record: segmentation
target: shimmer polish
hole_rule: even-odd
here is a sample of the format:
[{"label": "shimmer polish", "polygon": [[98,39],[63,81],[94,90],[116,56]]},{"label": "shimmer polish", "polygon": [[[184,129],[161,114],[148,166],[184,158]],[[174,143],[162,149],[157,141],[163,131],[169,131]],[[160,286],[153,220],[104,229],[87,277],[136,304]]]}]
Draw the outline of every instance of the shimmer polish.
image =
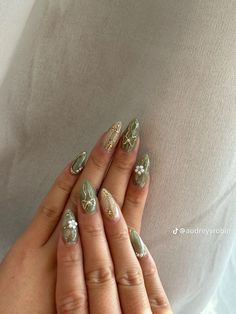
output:
[{"label": "shimmer polish", "polygon": [[63,216],[62,229],[62,233],[64,241],[69,244],[74,244],[77,242],[78,236],[78,226],[77,228],[78,223],[76,221],[74,213],[72,209],[67,208],[64,212]]}]

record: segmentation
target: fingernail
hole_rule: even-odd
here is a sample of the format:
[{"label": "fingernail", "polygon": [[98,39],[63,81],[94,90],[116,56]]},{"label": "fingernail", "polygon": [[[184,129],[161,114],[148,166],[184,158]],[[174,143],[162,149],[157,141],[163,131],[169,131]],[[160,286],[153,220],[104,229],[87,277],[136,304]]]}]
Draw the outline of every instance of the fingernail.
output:
[{"label": "fingernail", "polygon": [[145,184],[149,175],[150,161],[148,154],[145,154],[144,156],[137,161],[134,171],[134,184],[135,184],[141,187],[144,187]]},{"label": "fingernail", "polygon": [[62,227],[63,238],[66,243],[72,244],[77,242],[78,238],[78,234],[77,221],[76,223],[74,212],[70,209],[69,208],[64,211]]},{"label": "fingernail", "polygon": [[131,228],[130,229],[130,237],[131,243],[133,247],[135,253],[138,258],[140,258],[148,254],[147,253],[146,247],[140,236],[135,229]]},{"label": "fingernail", "polygon": [[83,152],[82,152],[76,157],[72,163],[70,170],[72,174],[78,174],[83,168],[86,162],[87,154],[85,151]]},{"label": "fingernail", "polygon": [[81,206],[84,210],[85,212],[90,214],[95,212],[96,210],[96,193],[94,189],[88,180],[84,180],[80,190],[80,200]]},{"label": "fingernail", "polygon": [[114,221],[119,219],[120,216],[119,211],[119,207],[110,192],[109,192],[104,188],[102,188],[101,193],[101,206],[103,211],[107,218]]},{"label": "fingernail", "polygon": [[124,132],[122,138],[122,144],[121,146],[123,150],[127,152],[131,152],[135,147],[138,139],[139,131],[139,123],[138,119],[134,118],[136,119],[131,120]]},{"label": "fingernail", "polygon": [[120,121],[118,121],[111,126],[106,133],[103,141],[103,145],[106,150],[109,151],[116,145],[119,139],[121,131],[122,126],[122,122]]}]

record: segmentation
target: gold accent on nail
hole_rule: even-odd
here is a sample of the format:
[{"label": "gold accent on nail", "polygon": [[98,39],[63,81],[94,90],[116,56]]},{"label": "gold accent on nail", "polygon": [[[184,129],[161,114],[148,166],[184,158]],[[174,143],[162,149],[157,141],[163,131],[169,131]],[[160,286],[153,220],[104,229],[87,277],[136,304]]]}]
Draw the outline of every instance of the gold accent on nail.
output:
[{"label": "gold accent on nail", "polygon": [[106,133],[106,134],[103,141],[103,145],[106,150],[109,151],[116,145],[119,139],[121,133],[122,123],[121,121],[118,121],[111,126]]},{"label": "gold accent on nail", "polygon": [[71,174],[77,175],[77,174],[81,172],[84,167],[86,163],[87,154],[86,151],[81,152],[77,157],[76,155],[76,157],[72,163],[70,170]]},{"label": "gold accent on nail", "polygon": [[119,207],[110,192],[108,192],[104,187],[101,191],[101,203],[103,211],[108,218],[112,220],[117,220],[120,216],[119,211]]},{"label": "gold accent on nail", "polygon": [[81,186],[80,191],[80,202],[81,206],[84,210],[85,213],[91,214],[95,212],[96,212],[96,193],[90,182],[88,180],[84,180]]},{"label": "gold accent on nail", "polygon": [[145,245],[143,241],[140,236],[134,228],[129,228],[130,237],[131,243],[133,247],[135,253],[138,258],[141,258],[147,255],[147,250]]},{"label": "gold accent on nail", "polygon": [[136,144],[138,140],[139,132],[140,127],[139,122],[137,118],[131,120],[123,133],[122,138],[122,142],[121,146],[124,151],[129,152],[133,151],[135,148]]}]

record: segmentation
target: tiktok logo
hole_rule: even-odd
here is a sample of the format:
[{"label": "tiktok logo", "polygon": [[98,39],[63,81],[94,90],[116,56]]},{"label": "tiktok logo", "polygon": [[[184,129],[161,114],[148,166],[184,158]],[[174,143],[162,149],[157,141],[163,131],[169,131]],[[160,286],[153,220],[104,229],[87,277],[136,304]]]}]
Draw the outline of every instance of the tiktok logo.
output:
[{"label": "tiktok logo", "polygon": [[176,228],[172,230],[174,231],[172,231],[175,236],[177,234],[179,229],[176,227]]}]

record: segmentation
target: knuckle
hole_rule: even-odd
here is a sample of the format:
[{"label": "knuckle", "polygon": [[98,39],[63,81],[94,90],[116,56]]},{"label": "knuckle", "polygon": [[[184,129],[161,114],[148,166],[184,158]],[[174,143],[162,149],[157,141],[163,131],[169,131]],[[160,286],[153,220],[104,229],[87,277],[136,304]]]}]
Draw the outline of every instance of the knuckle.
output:
[{"label": "knuckle", "polygon": [[124,228],[116,232],[114,232],[109,235],[110,239],[115,241],[118,242],[122,242],[129,241],[129,236],[128,229],[126,228]]},{"label": "knuckle", "polygon": [[86,309],[87,302],[86,297],[86,292],[81,290],[82,291],[74,291],[60,298],[58,302],[58,312],[62,314],[67,313],[75,313],[73,312],[77,310],[81,310],[81,311]]},{"label": "knuckle", "polygon": [[43,204],[40,208],[40,212],[45,216],[47,217],[45,218],[48,218],[53,221],[57,221],[59,218],[61,213],[58,208],[57,206],[51,205],[50,206],[45,204]]},{"label": "knuckle", "polygon": [[133,160],[129,159],[126,155],[126,158],[119,156],[119,158],[115,159],[114,158],[113,164],[119,171],[120,172],[126,173],[130,171],[132,169],[133,165]]},{"label": "knuckle", "polygon": [[130,196],[132,195],[127,195],[125,199],[125,204],[126,202],[125,206],[128,207],[136,207],[140,206],[141,203],[142,205],[142,198],[139,196],[134,195]]},{"label": "knuckle", "polygon": [[100,158],[97,153],[92,152],[90,156],[92,162],[98,170],[102,169],[103,170],[106,166],[104,159],[105,158]]},{"label": "knuckle", "polygon": [[128,269],[122,273],[118,275],[117,274],[116,281],[119,286],[137,286],[143,284],[143,278],[141,269],[135,268],[133,269]]},{"label": "knuckle", "polygon": [[102,267],[92,271],[88,272],[85,273],[85,278],[87,286],[88,285],[100,285],[110,281],[113,281],[114,279],[114,271],[112,266],[107,266],[109,267]]},{"label": "knuckle", "polygon": [[80,255],[78,251],[79,250],[72,251],[68,253],[67,251],[67,254],[63,254],[59,256],[59,259],[63,267],[69,268],[72,267],[76,267],[82,263],[82,260]]},{"label": "knuckle", "polygon": [[102,225],[98,224],[94,224],[92,225],[88,224],[85,224],[81,225],[81,229],[82,227],[84,232],[85,231],[86,234],[92,237],[99,237],[104,235],[104,231]]},{"label": "knuckle", "polygon": [[145,276],[147,278],[151,277],[152,278],[156,277],[157,275],[157,269],[155,265],[151,265],[153,266],[148,267],[148,269],[143,270],[143,276]]},{"label": "knuckle", "polygon": [[171,309],[169,304],[164,297],[156,296],[149,296],[149,303],[153,312],[153,313],[168,314],[173,314],[172,310]]},{"label": "knuckle", "polygon": [[56,181],[56,185],[59,189],[67,194],[69,194],[71,191],[71,184],[64,178],[59,177]]}]

